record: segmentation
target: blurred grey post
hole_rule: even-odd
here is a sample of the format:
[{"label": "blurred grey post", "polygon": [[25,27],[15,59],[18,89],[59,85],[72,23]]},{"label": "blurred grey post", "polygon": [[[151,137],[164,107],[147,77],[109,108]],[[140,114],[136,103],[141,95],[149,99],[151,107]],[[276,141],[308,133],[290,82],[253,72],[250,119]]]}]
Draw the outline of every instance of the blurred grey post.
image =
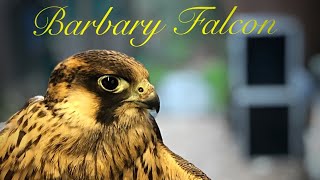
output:
[{"label": "blurred grey post", "polygon": [[230,117],[242,146],[246,153],[250,155],[289,155],[300,157],[303,155],[303,136],[304,126],[308,118],[308,113],[312,91],[312,84],[308,74],[304,68],[304,31],[297,19],[289,16],[284,16],[273,14],[263,14],[254,13],[250,14],[240,14],[234,19],[243,19],[245,23],[251,19],[256,19],[259,23],[266,19],[276,19],[276,33],[270,34],[265,31],[260,34],[256,32],[247,35],[241,34],[233,35],[228,37],[229,63],[229,75],[231,98]]}]

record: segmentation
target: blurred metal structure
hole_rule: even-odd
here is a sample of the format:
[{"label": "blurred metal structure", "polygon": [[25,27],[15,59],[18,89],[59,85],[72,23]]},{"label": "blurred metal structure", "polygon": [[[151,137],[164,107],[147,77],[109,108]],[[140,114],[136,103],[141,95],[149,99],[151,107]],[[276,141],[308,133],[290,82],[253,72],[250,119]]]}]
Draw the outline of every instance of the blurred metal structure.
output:
[{"label": "blurred metal structure", "polygon": [[304,67],[304,33],[303,29],[297,20],[291,17],[272,14],[241,14],[233,18],[245,20],[244,22],[254,19],[258,22],[262,22],[267,19],[275,19],[276,23],[275,27],[277,31],[271,35],[262,30],[261,34],[257,33],[258,28],[250,34],[246,34],[229,35],[228,40],[229,64],[229,77],[231,97],[230,100],[230,117],[238,138],[246,154],[251,155],[286,155],[301,156],[303,153],[303,143],[302,139],[304,127],[308,114],[308,109],[312,86]]}]

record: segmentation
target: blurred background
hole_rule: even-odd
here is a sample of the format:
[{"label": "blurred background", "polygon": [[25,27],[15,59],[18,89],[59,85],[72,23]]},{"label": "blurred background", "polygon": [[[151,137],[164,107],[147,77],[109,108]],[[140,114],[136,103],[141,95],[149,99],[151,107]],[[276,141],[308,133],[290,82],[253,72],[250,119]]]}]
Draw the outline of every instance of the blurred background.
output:
[{"label": "blurred background", "polygon": [[[261,1],[251,0],[202,0],[172,1],[141,0],[103,1],[96,0],[86,1],[13,0],[0,2],[0,36],[1,42],[0,57],[0,121],[5,121],[14,113],[31,97],[45,93],[50,72],[58,62],[75,53],[89,49],[111,49],[123,52],[141,61],[148,68],[161,100],[161,110],[157,118],[165,143],[174,151],[192,162],[215,180],[254,180],[258,179],[291,180],[320,180],[320,97],[318,92],[320,76],[320,41],[317,13],[318,1],[278,0]],[[51,5],[68,6],[65,21],[101,19],[111,5],[114,9],[109,17],[112,21],[127,20],[163,20],[168,29],[156,35],[144,46],[137,48],[129,46],[129,36],[114,36],[109,33],[98,37],[93,30],[89,30],[82,36],[34,36],[34,17],[40,10]],[[234,6],[238,6],[234,19],[276,19],[278,31],[272,35],[264,33],[257,35],[201,35],[201,26],[197,26],[192,32],[184,36],[179,36],[173,33],[172,27],[185,28],[178,20],[178,16],[181,11],[192,6],[217,6],[216,10],[206,12],[204,16],[209,19],[225,19]],[[138,33],[138,39],[145,39]]]}]

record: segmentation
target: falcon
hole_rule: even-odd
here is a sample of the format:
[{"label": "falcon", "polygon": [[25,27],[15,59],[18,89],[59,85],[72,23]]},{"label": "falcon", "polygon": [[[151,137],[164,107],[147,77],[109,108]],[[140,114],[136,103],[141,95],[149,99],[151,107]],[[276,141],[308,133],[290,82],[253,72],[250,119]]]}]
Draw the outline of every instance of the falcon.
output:
[{"label": "falcon", "polygon": [[160,101],[154,87],[149,81],[149,74],[142,64],[131,57],[119,52],[104,50],[88,50],[74,55],[59,63],[51,74],[45,96],[37,96],[29,100],[23,108],[9,119],[0,133],[0,179],[81,179],[85,180],[92,179],[169,179],[210,179],[202,171],[178,155],[174,153],[164,145],[159,129],[155,120],[150,114],[150,110],[160,111]]}]

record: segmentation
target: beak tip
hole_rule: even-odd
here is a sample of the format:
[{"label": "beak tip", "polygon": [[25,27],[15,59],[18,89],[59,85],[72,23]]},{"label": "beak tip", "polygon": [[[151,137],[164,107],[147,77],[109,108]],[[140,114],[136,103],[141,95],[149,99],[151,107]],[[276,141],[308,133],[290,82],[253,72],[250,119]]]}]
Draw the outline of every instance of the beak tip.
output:
[{"label": "beak tip", "polygon": [[154,96],[146,101],[142,102],[148,106],[148,109],[153,110],[155,110],[157,114],[160,110],[160,100],[158,95],[156,93]]}]

